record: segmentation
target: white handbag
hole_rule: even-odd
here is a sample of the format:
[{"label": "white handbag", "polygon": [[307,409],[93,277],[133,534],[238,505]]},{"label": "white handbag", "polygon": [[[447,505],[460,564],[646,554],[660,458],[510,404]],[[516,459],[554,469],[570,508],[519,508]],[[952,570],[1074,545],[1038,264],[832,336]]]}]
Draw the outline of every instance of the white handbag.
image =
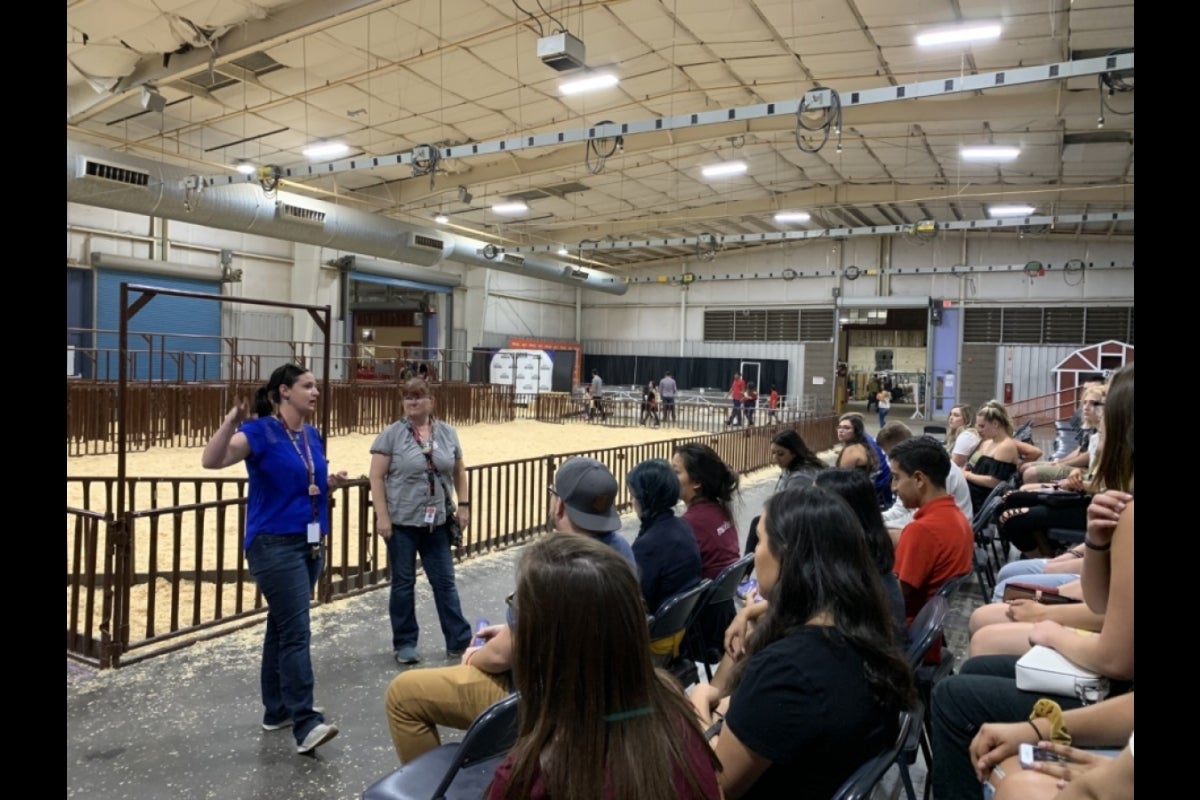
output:
[{"label": "white handbag", "polygon": [[1095,703],[1106,698],[1110,690],[1109,680],[1100,674],[1083,668],[1069,660],[1052,648],[1036,645],[1018,660],[1015,674],[1017,688],[1024,691],[1072,697],[1076,697],[1085,704]]}]

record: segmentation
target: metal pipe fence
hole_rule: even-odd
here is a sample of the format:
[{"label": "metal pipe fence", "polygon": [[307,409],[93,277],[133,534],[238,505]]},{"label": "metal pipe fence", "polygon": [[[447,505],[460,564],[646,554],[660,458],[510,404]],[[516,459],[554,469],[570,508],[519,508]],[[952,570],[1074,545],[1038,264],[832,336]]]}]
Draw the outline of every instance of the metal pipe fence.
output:
[{"label": "metal pipe fence", "polygon": [[[256,623],[266,607],[246,567],[243,551],[247,479],[223,477],[128,477],[121,493],[114,477],[68,478],[67,536],[67,650],[70,657],[102,667],[118,667]],[[702,432],[669,440],[589,450],[467,467],[472,521],[456,554],[458,561],[526,542],[547,530],[549,499],[547,492],[558,466],[571,456],[586,455],[602,461],[619,480],[618,507],[625,511],[633,505],[624,476],[635,465],[648,458],[669,458],[678,444],[697,440],[711,446],[731,468],[746,475],[770,464],[770,439],[784,427],[795,427],[815,451],[831,446],[835,437],[835,416],[809,414],[786,425],[760,425],[717,432]],[[386,548],[374,534],[369,482],[360,478],[334,491],[331,501],[331,533],[326,542],[326,565],[315,591],[320,604],[389,584]],[[390,415],[395,412],[379,397],[366,425],[373,433],[381,425],[374,413]],[[478,392],[500,416],[509,408],[489,392]],[[630,411],[614,409],[613,419],[627,419]],[[114,507],[119,496],[125,495],[125,510]],[[464,394],[486,388],[463,385]]]}]

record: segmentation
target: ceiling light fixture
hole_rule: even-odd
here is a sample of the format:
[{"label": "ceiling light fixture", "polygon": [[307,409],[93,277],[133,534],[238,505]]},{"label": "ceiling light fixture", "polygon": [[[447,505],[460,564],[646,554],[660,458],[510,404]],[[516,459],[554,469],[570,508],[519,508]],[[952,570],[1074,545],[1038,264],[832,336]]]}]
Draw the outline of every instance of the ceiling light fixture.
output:
[{"label": "ceiling light fixture", "polygon": [[445,224],[449,222],[449,217],[444,214],[440,213],[434,217],[434,221],[438,224]]},{"label": "ceiling light fixture", "polygon": [[619,84],[619,79],[615,74],[606,72],[593,74],[560,83],[558,89],[560,94],[566,96],[576,95],[613,87]]},{"label": "ceiling light fixture", "polygon": [[1000,37],[1002,29],[1000,23],[983,23],[977,24],[962,25],[930,31],[916,36],[915,42],[919,46],[928,46],[996,40]]},{"label": "ceiling light fixture", "polygon": [[739,160],[729,161],[709,165],[702,168],[702,175],[707,178],[722,177],[726,177],[741,174],[747,172],[747,166],[746,162]]},{"label": "ceiling light fixture", "polygon": [[805,223],[810,221],[811,216],[808,212],[796,211],[780,211],[773,216],[776,223]]},{"label": "ceiling light fixture", "polygon": [[251,162],[245,159],[240,159],[236,162],[235,167],[236,171],[244,175],[250,175],[255,173],[258,169]]},{"label": "ceiling light fixture", "polygon": [[989,146],[965,146],[960,148],[960,156],[963,161],[978,162],[1009,162],[1014,160],[1020,155],[1021,149],[1016,147],[987,145]]},{"label": "ceiling light fixture", "polygon": [[557,251],[557,255],[565,257],[569,255],[569,252],[565,246],[560,246]]},{"label": "ceiling light fixture", "polygon": [[349,146],[340,142],[322,142],[305,147],[302,151],[303,155],[310,160],[322,160],[334,158],[344,155],[349,152]]},{"label": "ceiling light fixture", "polygon": [[988,207],[988,214],[994,218],[1002,218],[1027,216],[1031,214],[1035,211],[1035,207],[1030,205],[997,205]]},{"label": "ceiling light fixture", "polygon": [[518,215],[526,213],[529,209],[528,205],[522,200],[500,202],[492,205],[491,209],[494,213],[502,215]]}]

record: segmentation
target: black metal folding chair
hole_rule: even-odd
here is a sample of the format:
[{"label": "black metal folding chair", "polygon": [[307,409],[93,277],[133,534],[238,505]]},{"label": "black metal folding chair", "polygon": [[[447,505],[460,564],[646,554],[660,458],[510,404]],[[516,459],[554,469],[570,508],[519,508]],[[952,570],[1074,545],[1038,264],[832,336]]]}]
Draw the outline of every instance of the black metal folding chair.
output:
[{"label": "black metal folding chair", "polygon": [[514,693],[492,705],[477,717],[465,734],[461,743],[448,743],[425,753],[376,782],[362,793],[363,800],[476,800],[483,795],[497,767],[516,741],[518,729],[518,694]]}]

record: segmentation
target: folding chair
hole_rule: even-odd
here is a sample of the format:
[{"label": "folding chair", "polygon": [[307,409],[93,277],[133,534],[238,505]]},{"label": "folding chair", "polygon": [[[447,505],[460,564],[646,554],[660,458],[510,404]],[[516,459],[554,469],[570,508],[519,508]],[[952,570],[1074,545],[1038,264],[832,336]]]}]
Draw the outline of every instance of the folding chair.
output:
[{"label": "folding chair", "polygon": [[[732,611],[737,588],[753,568],[754,555],[750,552],[728,566],[711,581],[707,596],[701,600],[696,613],[694,622],[685,638],[685,651],[692,660],[703,663],[708,680],[712,679],[711,663],[719,662],[723,652],[723,633],[731,620],[731,615],[726,611]],[[714,637],[720,637],[718,643]]]},{"label": "folding chair", "polygon": [[376,782],[362,793],[363,800],[476,800],[483,795],[497,767],[516,741],[518,730],[518,694],[514,693],[492,705],[477,717],[465,734],[461,743],[448,743],[425,753]]},{"label": "folding chair", "polygon": [[[913,712],[915,722],[908,732],[896,760],[908,800],[915,800],[915,792],[908,768],[915,763],[918,751],[924,756],[927,770],[932,771],[932,760],[926,712],[933,684],[940,673],[940,665],[924,665],[924,659],[935,644],[941,641],[949,606],[947,596],[939,593],[926,603],[909,628],[906,656],[917,680],[917,686],[921,699],[920,707]],[[953,655],[943,648],[943,658]],[[927,779],[926,792],[927,797],[931,784]]]},{"label": "folding chair", "polygon": [[[900,712],[899,729],[895,743],[859,767],[839,788],[833,796],[832,800],[864,800],[869,797],[874,789],[893,764],[898,762],[903,744],[909,736],[912,729],[919,726],[912,712]],[[901,773],[906,776],[906,772]]]},{"label": "folding chair", "polygon": [[705,579],[689,589],[680,592],[664,601],[655,614],[649,618],[650,648],[655,666],[670,670],[680,681],[684,689],[697,681],[695,664],[691,664],[690,674],[686,669],[686,665],[679,663],[682,659],[681,652],[684,638],[697,612],[701,601],[709,589],[711,581]]}]

